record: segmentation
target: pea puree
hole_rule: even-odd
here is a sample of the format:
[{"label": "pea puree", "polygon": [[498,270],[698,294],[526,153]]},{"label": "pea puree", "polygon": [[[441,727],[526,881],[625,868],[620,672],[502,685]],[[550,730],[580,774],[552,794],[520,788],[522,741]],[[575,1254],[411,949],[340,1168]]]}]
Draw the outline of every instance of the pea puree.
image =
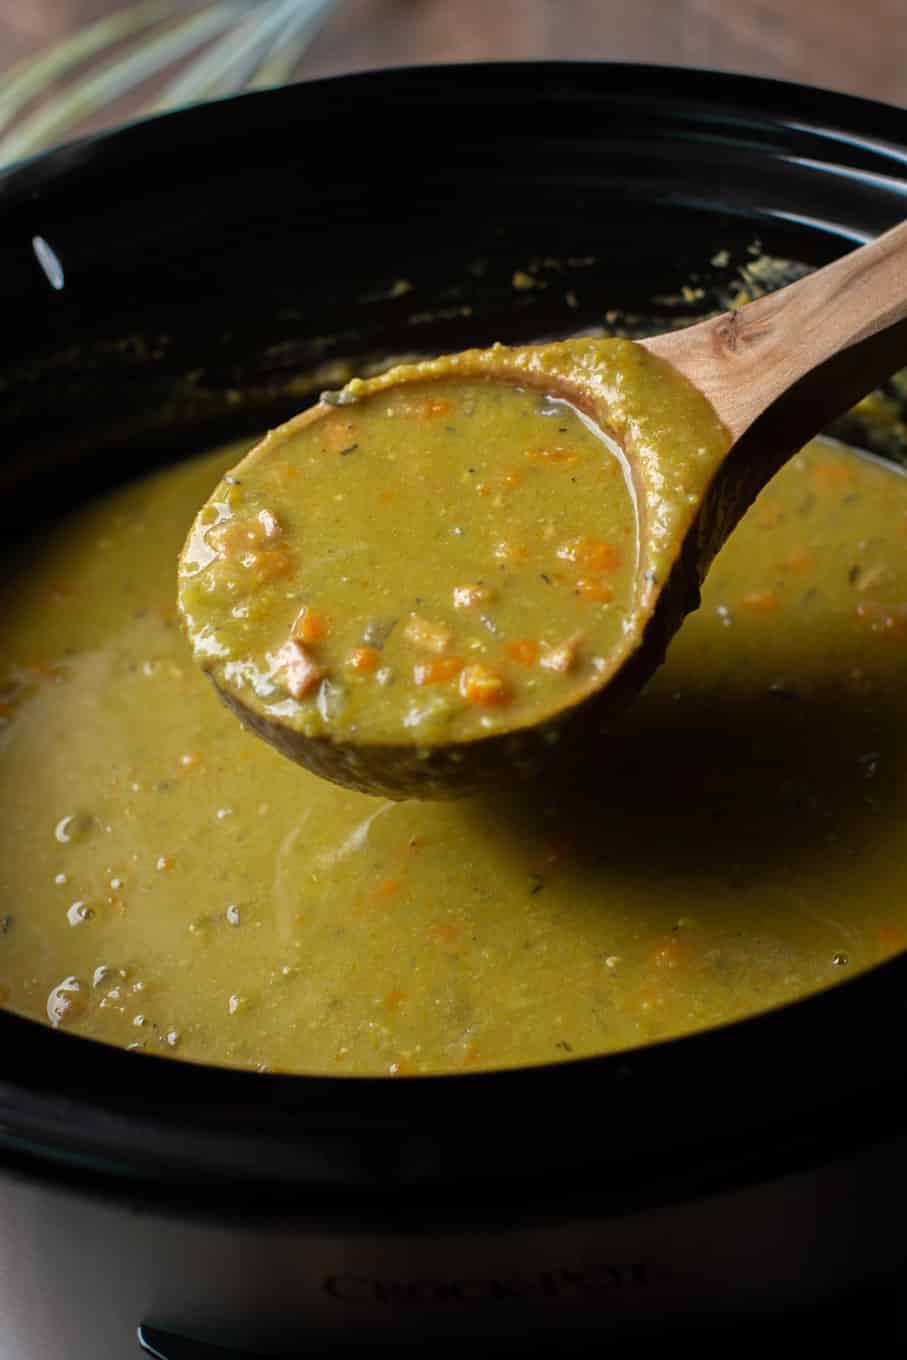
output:
[{"label": "pea puree", "polygon": [[[789,464],[756,502],[711,569],[700,610],[683,624],[662,671],[572,782],[454,803],[384,802],[332,786],[291,764],[241,729],[196,668],[173,607],[173,563],[198,506],[244,451],[235,445],[151,477],[73,513],[7,566],[0,589],[0,993],[10,1009],[106,1042],[197,1061],[303,1072],[402,1074],[519,1065],[606,1052],[720,1023],[827,986],[907,945],[907,691],[907,480],[886,467],[829,442],[816,442]],[[556,527],[550,564],[570,609],[588,608],[571,583],[588,568],[556,553],[573,536],[613,539],[614,530],[579,522]],[[425,621],[458,629],[457,648],[438,653],[398,640],[407,668],[459,653],[484,626],[450,600],[443,617],[420,605]],[[539,478],[572,476],[587,455],[623,486],[618,457],[577,419],[572,432],[595,441],[575,464],[540,466]],[[520,541],[506,517],[514,497],[530,493],[537,464],[527,459],[523,485],[473,494],[478,516],[499,495],[499,537]],[[527,392],[519,420],[552,432],[539,447],[556,447],[565,412]],[[331,647],[374,646],[384,661],[403,619],[379,644],[345,634],[337,604],[311,600],[332,620]],[[571,675],[501,659],[507,675],[569,684]],[[330,450],[332,485],[340,486],[349,456]],[[532,635],[514,625],[502,643]],[[601,577],[620,581],[625,559]]]}]

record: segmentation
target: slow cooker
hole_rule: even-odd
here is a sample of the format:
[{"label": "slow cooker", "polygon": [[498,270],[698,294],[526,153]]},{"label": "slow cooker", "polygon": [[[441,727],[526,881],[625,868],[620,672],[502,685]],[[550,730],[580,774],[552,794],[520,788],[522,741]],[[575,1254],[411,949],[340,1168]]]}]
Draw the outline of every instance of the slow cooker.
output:
[{"label": "slow cooker", "polygon": [[[206,1067],[125,1052],[0,1013],[0,1358],[8,1360],[120,1360],[141,1350],[170,1360],[267,1357],[466,1341],[502,1353],[690,1333],[834,1336],[878,1318],[895,1330],[907,1258],[901,1227],[907,1198],[907,1053],[898,1038],[907,1013],[907,959],[898,957],[829,991],[742,1022],[638,1050],[524,1070],[395,1080],[266,1074]],[[816,266],[899,221],[907,210],[907,112],[828,92],[738,76],[622,64],[487,64],[380,72],[320,81],[187,110],[65,147],[0,174],[0,485],[13,529],[43,509],[288,416],[344,365],[362,369],[379,357],[554,336],[662,307],[674,322],[716,303],[745,259],[759,255]],[[517,270],[536,286],[513,289]]]}]

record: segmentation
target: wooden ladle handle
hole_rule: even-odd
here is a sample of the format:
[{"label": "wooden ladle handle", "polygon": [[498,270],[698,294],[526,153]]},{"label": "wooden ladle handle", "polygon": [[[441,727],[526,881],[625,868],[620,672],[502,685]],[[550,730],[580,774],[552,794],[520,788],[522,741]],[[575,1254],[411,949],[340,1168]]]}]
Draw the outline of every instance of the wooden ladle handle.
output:
[{"label": "wooden ladle handle", "polygon": [[842,391],[838,380],[827,385],[826,409],[813,409],[813,430],[818,430],[907,360],[907,347],[901,348],[900,335],[892,336],[893,346],[862,344],[907,324],[907,221],[864,246],[778,292],[761,297],[738,311],[730,311],[682,331],[663,334],[644,342],[646,347],[672,364],[709,398],[735,442],[777,401],[820,366],[852,349],[854,362],[848,366],[847,392]]}]

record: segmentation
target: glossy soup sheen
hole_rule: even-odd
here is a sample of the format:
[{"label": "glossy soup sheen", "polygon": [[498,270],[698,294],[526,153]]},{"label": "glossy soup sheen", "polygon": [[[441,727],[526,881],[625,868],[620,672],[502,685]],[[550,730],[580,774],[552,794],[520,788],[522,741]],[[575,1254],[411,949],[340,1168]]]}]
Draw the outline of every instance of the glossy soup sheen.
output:
[{"label": "glossy soup sheen", "polygon": [[194,514],[245,446],[221,449],[137,483],[74,513],[8,566],[0,593],[0,996],[11,1010],[113,1043],[194,1060],[302,1072],[402,1074],[535,1063],[609,1051],[719,1023],[831,984],[907,945],[905,735],[907,727],[907,479],[834,443],[817,442],[792,461],[762,495],[712,568],[700,611],[685,622],[664,667],[622,723],[570,782],[454,803],[389,803],[339,789],[303,772],[241,729],[193,663],[175,616],[174,562]]}]

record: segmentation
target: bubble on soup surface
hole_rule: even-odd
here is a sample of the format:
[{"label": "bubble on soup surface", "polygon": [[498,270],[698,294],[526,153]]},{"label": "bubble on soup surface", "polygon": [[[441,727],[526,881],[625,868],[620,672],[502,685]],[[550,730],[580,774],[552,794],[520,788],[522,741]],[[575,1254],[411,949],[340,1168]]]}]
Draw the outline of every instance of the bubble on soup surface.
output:
[{"label": "bubble on soup surface", "polygon": [[77,977],[72,976],[65,979],[50,991],[46,1006],[48,1018],[54,1027],[69,1023],[82,1017],[87,1009],[88,1001],[87,989]]}]

